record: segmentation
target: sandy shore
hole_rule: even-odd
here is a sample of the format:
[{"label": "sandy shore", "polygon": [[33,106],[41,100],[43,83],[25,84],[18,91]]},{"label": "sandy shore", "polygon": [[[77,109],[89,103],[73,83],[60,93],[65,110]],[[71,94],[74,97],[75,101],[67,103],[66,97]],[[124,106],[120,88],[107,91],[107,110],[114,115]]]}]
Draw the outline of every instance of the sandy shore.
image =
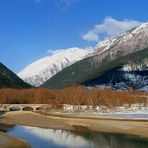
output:
[{"label": "sandy shore", "polygon": [[134,135],[143,137],[148,138],[148,121],[138,120],[117,120],[111,119],[104,117],[105,118],[94,117],[96,118],[86,117],[88,118],[79,115],[78,118],[75,114],[73,118],[72,115],[66,115],[68,116],[62,115],[63,116],[55,115],[51,115],[51,114],[47,116],[31,112],[9,112],[5,114],[4,114],[2,118],[0,119],[0,123],[9,124],[15,124],[32,126],[39,127],[57,129],[70,130],[74,130],[74,126],[79,126],[86,127],[91,130],[101,132],[117,133]]},{"label": "sandy shore", "polygon": [[16,138],[13,137],[6,134],[2,132],[0,132],[0,147],[3,148],[30,148],[30,144],[20,139]]}]

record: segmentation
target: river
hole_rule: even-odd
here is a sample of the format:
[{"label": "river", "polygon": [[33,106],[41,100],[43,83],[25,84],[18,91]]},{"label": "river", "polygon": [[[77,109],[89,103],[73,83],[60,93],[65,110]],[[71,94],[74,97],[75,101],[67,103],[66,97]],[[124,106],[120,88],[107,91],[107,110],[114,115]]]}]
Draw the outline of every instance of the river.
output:
[{"label": "river", "polygon": [[12,136],[23,139],[30,143],[31,143],[32,148],[148,148],[148,139],[144,139],[144,138],[126,135],[115,134],[105,133],[99,133],[93,132],[85,128],[76,128],[76,131],[69,131],[50,129],[40,128],[36,127],[22,126],[13,126],[8,128],[7,128],[3,131]]}]

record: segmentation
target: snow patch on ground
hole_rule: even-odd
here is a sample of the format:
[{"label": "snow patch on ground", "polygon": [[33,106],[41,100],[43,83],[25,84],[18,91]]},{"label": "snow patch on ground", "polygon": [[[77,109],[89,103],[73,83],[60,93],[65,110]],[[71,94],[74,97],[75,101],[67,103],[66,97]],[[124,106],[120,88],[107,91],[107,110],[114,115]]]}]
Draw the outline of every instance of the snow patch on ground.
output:
[{"label": "snow patch on ground", "polygon": [[58,114],[71,115],[71,116],[76,114],[76,115],[81,117],[81,116],[85,117],[96,118],[115,119],[128,120],[148,120],[148,104],[143,104],[144,103],[140,104],[134,104],[130,105],[126,104],[121,107],[107,108],[109,107],[103,106],[96,106],[95,108],[91,106],[81,105],[80,106],[76,105],[69,105],[67,104],[63,105],[63,110],[59,112],[55,112]]},{"label": "snow patch on ground", "polygon": [[74,113],[78,112],[82,114],[93,116],[98,116],[103,115],[111,117],[124,118],[134,118],[136,119],[141,118],[148,119],[148,105],[143,103],[139,104],[131,104],[133,105],[126,104],[122,106],[111,108],[104,106],[95,106],[97,107],[82,105],[72,105],[64,104],[63,107],[62,113]]}]

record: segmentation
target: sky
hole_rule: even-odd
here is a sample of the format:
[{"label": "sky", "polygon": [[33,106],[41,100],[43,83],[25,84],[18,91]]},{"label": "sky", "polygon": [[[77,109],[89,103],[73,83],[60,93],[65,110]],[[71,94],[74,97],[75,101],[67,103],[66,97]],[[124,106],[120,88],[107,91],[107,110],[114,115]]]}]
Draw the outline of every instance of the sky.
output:
[{"label": "sky", "polygon": [[95,47],[96,44],[106,39],[111,38],[144,22],[148,22],[148,0],[0,0],[0,61],[9,68],[16,73],[17,73],[29,64],[43,57],[52,55],[52,52],[63,49],[66,49],[74,47],[88,49],[88,47]]}]

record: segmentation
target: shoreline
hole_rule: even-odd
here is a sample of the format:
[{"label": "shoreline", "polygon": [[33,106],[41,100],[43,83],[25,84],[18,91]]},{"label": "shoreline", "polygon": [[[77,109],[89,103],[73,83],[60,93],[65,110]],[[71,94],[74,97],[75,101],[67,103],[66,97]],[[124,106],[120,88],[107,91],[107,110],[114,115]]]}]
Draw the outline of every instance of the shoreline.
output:
[{"label": "shoreline", "polygon": [[16,138],[7,134],[3,132],[0,132],[0,147],[5,148],[10,148],[8,147],[14,148],[12,147],[17,148],[31,148],[31,145],[26,141],[22,139]]},{"label": "shoreline", "polygon": [[97,132],[105,132],[119,134],[127,134],[135,136],[139,136],[141,137],[148,138],[148,121],[146,120],[124,120],[109,118],[108,117],[100,118],[99,116],[94,118],[86,117],[82,115],[76,116],[76,113],[73,118],[72,115],[62,115],[62,117],[58,115],[54,114],[42,115],[42,114],[31,112],[17,111],[15,112],[8,112],[2,115],[2,118],[0,119],[0,123],[4,124],[19,125],[29,126],[45,128],[56,129],[68,130],[73,131],[75,130],[74,126],[79,126],[87,128],[90,130]]},{"label": "shoreline", "polygon": [[[48,113],[37,111],[39,112],[35,112],[37,113],[44,116],[52,116],[64,118],[76,118],[87,119],[91,119],[106,120],[110,120],[125,121],[135,121],[139,122],[143,121],[148,122],[148,118],[146,117],[147,118],[143,118],[133,117],[135,118],[128,117],[128,116],[132,114],[119,114],[121,113],[117,114],[100,113],[99,114],[87,113],[77,112],[79,113],[69,113],[53,112],[46,112]],[[127,117],[125,118],[126,117],[117,116],[119,115],[126,115]],[[142,114],[137,114],[140,115]],[[147,114],[148,116],[148,113]]]}]

